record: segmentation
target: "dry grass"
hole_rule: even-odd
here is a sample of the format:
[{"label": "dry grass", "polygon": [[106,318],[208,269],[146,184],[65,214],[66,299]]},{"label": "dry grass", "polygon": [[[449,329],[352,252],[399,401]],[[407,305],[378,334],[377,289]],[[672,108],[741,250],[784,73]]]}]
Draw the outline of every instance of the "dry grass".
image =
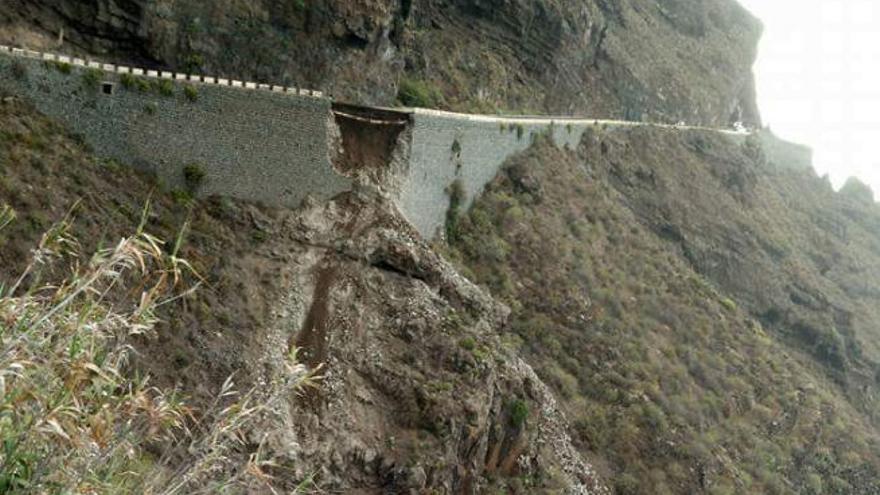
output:
[{"label": "dry grass", "polygon": [[[157,308],[174,302],[198,287],[184,287],[184,279],[198,279],[187,262],[177,257],[179,242],[170,247],[143,230],[144,220],[134,234],[109,247],[99,249],[84,263],[77,240],[70,235],[71,220],[69,216],[45,233],[21,276],[10,287],[0,287],[0,493],[150,493],[157,494],[274,491],[268,470],[275,465],[261,444],[251,453],[246,436],[254,421],[272,413],[280,402],[317,381],[315,373],[296,361],[296,351],[291,351],[285,371],[267,387],[238,394],[230,377],[210,407],[201,412],[195,411],[179,393],[151,386],[149,377],[137,375],[128,364],[133,352],[131,338],[156,334]],[[15,212],[6,205],[0,206],[0,229],[14,221]],[[66,274],[59,283],[45,283],[44,279],[55,279],[60,267]]]}]

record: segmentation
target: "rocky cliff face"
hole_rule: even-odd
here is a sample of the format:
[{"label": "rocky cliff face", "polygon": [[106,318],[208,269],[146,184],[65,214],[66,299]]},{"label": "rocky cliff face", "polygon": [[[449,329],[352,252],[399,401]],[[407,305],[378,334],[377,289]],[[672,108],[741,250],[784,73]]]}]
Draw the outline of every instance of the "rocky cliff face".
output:
[{"label": "rocky cliff face", "polygon": [[727,126],[738,120],[756,126],[760,121],[755,101],[751,70],[761,26],[734,1],[630,0],[615,2],[604,0],[376,0],[353,2],[346,0],[305,0],[286,2],[224,0],[215,2],[108,0],[85,2],[10,0],[0,15],[0,41],[97,55],[113,60],[324,89],[342,101],[386,105],[394,103],[401,84],[414,84],[433,95],[433,104],[458,110],[548,113]]}]

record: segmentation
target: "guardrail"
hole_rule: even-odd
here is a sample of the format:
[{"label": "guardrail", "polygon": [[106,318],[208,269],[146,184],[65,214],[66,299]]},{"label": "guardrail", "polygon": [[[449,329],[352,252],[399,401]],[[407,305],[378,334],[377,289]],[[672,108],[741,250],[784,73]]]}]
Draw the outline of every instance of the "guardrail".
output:
[{"label": "guardrail", "polygon": [[261,90],[279,93],[287,93],[301,96],[324,97],[321,91],[286,86],[272,85],[261,83],[178,72],[153,70],[135,67],[105,63],[99,61],[51,53],[0,45],[0,53],[18,57],[52,62],[90,69],[94,69],[113,74],[128,74],[151,78],[211,85],[225,86],[247,90]]}]

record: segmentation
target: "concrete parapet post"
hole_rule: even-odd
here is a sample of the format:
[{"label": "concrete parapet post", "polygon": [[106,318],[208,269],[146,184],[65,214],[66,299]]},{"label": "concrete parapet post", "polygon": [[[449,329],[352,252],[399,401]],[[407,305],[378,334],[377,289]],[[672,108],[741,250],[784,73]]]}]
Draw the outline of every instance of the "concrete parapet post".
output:
[{"label": "concrete parapet post", "polygon": [[131,68],[126,66],[117,66],[117,73],[124,74],[130,74],[131,72]]},{"label": "concrete parapet post", "polygon": [[87,65],[87,67],[95,69],[101,69],[102,67],[100,63],[95,61],[88,61],[86,65]]},{"label": "concrete parapet post", "polygon": [[257,87],[256,83],[250,82],[245,82],[244,87],[247,89],[256,89]]},{"label": "concrete parapet post", "polygon": [[132,73],[133,75],[137,75],[141,76],[144,75],[144,70],[140,68],[132,68],[131,74]]},{"label": "concrete parapet post", "polygon": [[147,77],[158,78],[159,74],[158,71],[152,70],[148,70],[147,69],[146,74]]},{"label": "concrete parapet post", "polygon": [[243,86],[243,83],[240,81],[236,80],[232,80],[231,82],[231,86],[234,87],[239,87],[239,88]]},{"label": "concrete parapet post", "polygon": [[172,79],[174,78],[173,73],[165,71],[161,71],[159,77],[163,79]]},{"label": "concrete parapet post", "polygon": [[71,58],[67,56],[60,55],[57,57],[57,61],[61,63],[65,63],[70,64],[71,62]]},{"label": "concrete parapet post", "polygon": [[43,60],[50,61],[55,61],[57,57],[56,56],[55,54],[49,53],[43,53],[42,56]]},{"label": "concrete parapet post", "polygon": [[228,79],[218,78],[217,80],[217,84],[225,86],[227,86],[229,85],[229,81]]}]

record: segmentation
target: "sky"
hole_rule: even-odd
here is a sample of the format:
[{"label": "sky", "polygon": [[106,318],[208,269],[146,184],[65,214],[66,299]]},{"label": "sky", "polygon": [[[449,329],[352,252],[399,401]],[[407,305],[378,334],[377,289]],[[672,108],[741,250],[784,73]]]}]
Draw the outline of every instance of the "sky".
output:
[{"label": "sky", "polygon": [[835,187],[839,187],[852,175],[871,185],[877,198],[880,194],[880,0],[739,0],[741,4],[762,20],[765,28],[755,69],[759,107],[765,125],[782,138],[809,145],[814,149],[814,166],[819,175],[829,174]]}]

